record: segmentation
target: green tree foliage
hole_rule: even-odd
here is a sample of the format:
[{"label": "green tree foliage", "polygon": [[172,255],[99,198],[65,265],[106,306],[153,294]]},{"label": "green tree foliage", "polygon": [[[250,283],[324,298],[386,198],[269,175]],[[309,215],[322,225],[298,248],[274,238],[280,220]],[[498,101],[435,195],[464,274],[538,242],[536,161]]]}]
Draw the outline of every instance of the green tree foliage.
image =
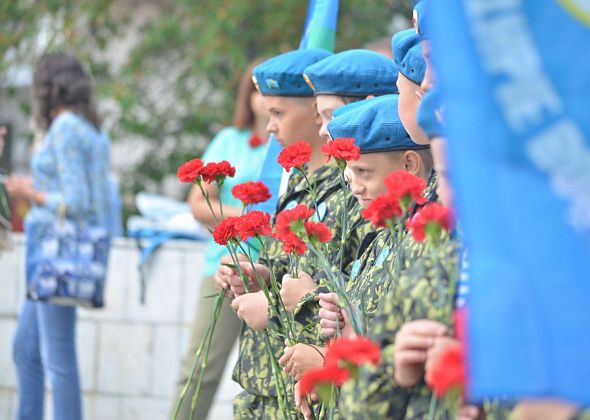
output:
[{"label": "green tree foliage", "polygon": [[[160,185],[164,176],[176,173],[176,167],[186,159],[200,155],[208,140],[221,126],[231,124],[236,86],[239,76],[251,60],[260,56],[270,56],[297,47],[304,25],[307,2],[299,0],[168,0],[149,2],[159,9],[157,16],[138,29],[138,39],[121,66],[114,66],[107,53],[125,35],[139,1],[114,0],[4,0],[0,6],[0,72],[12,63],[34,63],[42,51],[38,51],[40,33],[48,35],[47,50],[65,48],[75,53],[90,66],[96,80],[99,96],[116,106],[111,134],[115,142],[129,138],[147,140],[148,150],[143,160],[128,169],[125,185],[126,192],[135,192],[149,185]],[[410,16],[411,0],[401,0],[393,4],[385,1],[341,0],[336,46],[337,50],[359,47],[370,40],[390,34],[389,26],[395,13]]]}]

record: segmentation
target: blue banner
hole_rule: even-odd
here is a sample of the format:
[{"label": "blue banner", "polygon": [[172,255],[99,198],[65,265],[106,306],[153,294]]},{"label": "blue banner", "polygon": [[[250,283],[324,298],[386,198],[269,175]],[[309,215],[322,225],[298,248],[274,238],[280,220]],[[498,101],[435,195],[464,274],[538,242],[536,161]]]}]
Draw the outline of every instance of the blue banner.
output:
[{"label": "blue banner", "polygon": [[535,1],[509,0],[448,0],[431,2],[433,57],[439,83],[446,102],[445,118],[449,143],[451,176],[470,260],[469,341],[470,396],[475,400],[497,396],[536,397],[554,396],[590,406],[588,379],[590,375],[590,50],[590,4],[587,0]]}]

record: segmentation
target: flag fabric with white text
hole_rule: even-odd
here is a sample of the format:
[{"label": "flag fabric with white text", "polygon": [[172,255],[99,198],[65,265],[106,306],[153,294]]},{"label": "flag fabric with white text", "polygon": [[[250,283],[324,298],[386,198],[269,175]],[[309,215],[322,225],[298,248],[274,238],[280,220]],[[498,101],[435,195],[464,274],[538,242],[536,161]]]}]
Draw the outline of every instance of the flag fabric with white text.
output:
[{"label": "flag fabric with white text", "polygon": [[441,1],[433,0],[431,13],[433,60],[446,105],[445,116],[450,155],[450,173],[455,191],[455,200],[470,258],[469,330],[468,355],[470,374],[470,397],[475,400],[493,396],[537,397],[554,396],[589,406],[590,347],[590,2],[586,0],[455,0]]}]

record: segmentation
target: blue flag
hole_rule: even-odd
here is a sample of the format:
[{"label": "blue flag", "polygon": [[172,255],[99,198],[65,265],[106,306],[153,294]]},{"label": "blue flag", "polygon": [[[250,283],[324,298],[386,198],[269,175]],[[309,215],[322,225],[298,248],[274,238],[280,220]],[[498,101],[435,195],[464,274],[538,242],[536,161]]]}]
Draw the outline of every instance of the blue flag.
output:
[{"label": "blue flag", "polygon": [[333,52],[334,48],[339,6],[339,0],[310,0],[308,7],[304,33],[300,43],[299,49],[312,48],[321,48]]},{"label": "blue flag", "polygon": [[590,3],[586,0],[449,0],[431,2],[433,57],[439,83],[446,101],[445,118],[449,143],[451,176],[470,260],[469,341],[470,396],[475,400],[497,396],[536,397],[554,396],[590,406],[588,379],[590,375],[590,51]]},{"label": "blue flag", "polygon": [[[308,7],[307,14],[303,36],[300,45],[299,49],[312,48],[322,48],[330,51],[334,51],[334,44],[339,4],[339,0],[310,0]],[[275,138],[271,134],[267,148],[267,154],[263,164],[259,180],[265,183],[269,188],[272,198],[266,202],[254,206],[254,209],[274,213],[279,196],[280,187],[282,175],[282,168],[277,162],[278,156],[282,148],[277,142]]]}]

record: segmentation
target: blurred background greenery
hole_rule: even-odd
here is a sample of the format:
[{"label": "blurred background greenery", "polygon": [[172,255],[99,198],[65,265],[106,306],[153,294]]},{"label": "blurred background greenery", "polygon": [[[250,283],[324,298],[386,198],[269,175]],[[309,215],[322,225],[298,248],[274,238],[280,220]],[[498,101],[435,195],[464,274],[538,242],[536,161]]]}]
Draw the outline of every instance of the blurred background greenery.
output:
[{"label": "blurred background greenery", "polygon": [[[127,142],[132,146],[118,150],[124,156],[113,156],[119,163],[117,170],[123,192],[130,198],[141,189],[167,194],[166,178],[174,175],[179,164],[189,158],[199,156],[213,134],[232,121],[234,94],[239,75],[253,58],[272,55],[298,47],[306,16],[307,2],[300,0],[54,0],[3,0],[0,6],[0,75],[15,66],[33,66],[40,55],[46,50],[67,49],[87,63],[95,79],[101,110],[114,143]],[[409,24],[413,0],[341,0],[336,43],[336,51],[360,47],[371,40],[387,36]],[[21,99],[20,110],[27,115],[31,112],[29,101]],[[9,98],[14,88],[3,84]]]}]

